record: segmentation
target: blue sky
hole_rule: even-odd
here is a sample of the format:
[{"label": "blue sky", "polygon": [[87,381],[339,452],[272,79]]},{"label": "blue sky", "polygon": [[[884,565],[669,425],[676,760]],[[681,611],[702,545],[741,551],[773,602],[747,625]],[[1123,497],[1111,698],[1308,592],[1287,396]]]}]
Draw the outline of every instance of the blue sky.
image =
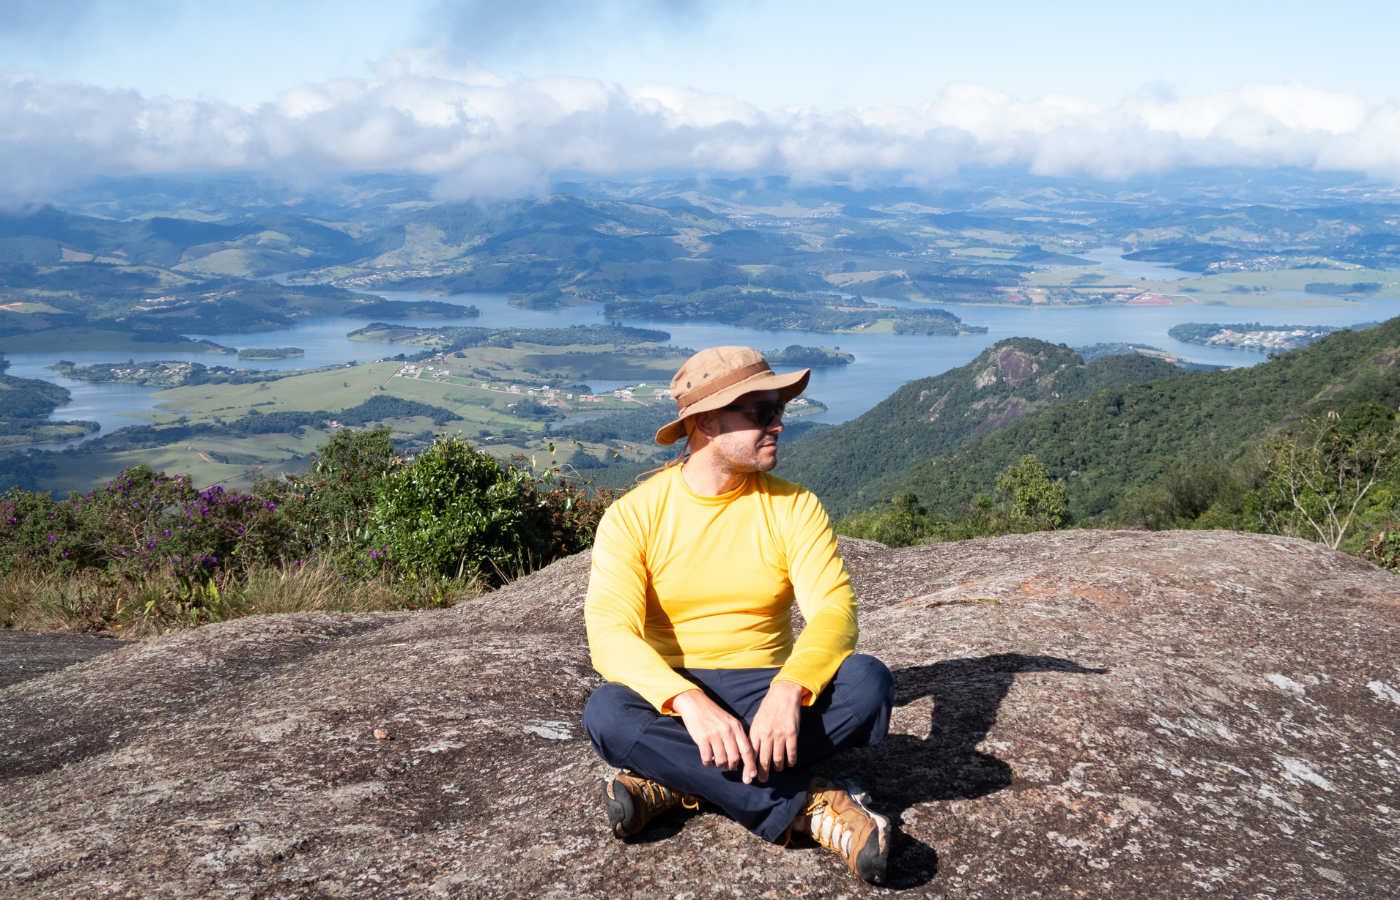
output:
[{"label": "blue sky", "polygon": [[261,168],[405,168],[453,176],[464,191],[513,171],[514,190],[533,190],[550,172],[636,173],[654,170],[781,171],[798,175],[883,170],[933,177],[967,163],[1023,164],[1035,170],[1115,177],[1183,165],[1305,165],[1400,178],[1400,68],[1392,61],[1400,4],[1372,2],[1020,2],[832,2],[828,0],[520,0],[493,2],[327,0],[211,2],[192,0],[6,0],[0,23],[0,151],[19,169],[22,190],[42,190],[63,172]]},{"label": "blue sky", "polygon": [[1179,0],[1167,3],[1081,2],[833,2],[829,0],[660,0],[476,2],[329,0],[209,2],[182,0],[20,0],[0,22],[4,65],[106,86],[243,103],[260,102],[299,82],[369,75],[368,63],[403,47],[440,43],[504,76],[577,75],[633,87],[652,82],[734,95],[762,106],[904,105],[925,100],[950,81],[984,84],[1026,100],[1060,91],[1108,104],[1138,90],[1197,92],[1292,80],[1323,90],[1356,92],[1376,102],[1400,95],[1400,67],[1394,64],[1395,35],[1400,34],[1400,4],[1389,2],[1206,2]]}]

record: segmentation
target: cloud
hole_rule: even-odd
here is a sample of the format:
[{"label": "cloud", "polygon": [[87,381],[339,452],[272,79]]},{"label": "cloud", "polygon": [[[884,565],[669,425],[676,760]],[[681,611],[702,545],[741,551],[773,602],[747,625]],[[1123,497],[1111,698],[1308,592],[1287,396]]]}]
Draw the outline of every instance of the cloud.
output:
[{"label": "cloud", "polygon": [[539,197],[548,193],[550,186],[548,174],[536,162],[517,156],[504,156],[485,154],[472,160],[459,169],[447,172],[439,178],[433,193],[437,199],[451,201],[479,198],[518,199]]},{"label": "cloud", "polygon": [[238,170],[317,172],[398,169],[441,176],[443,196],[522,196],[543,190],[550,174],[635,175],[649,172],[830,174],[891,171],[921,178],[944,176],[968,165],[1023,165],[1035,173],[1117,179],[1195,166],[1298,167],[1353,171],[1400,182],[1400,103],[1369,104],[1353,94],[1322,92],[1294,82],[1182,97],[1149,90],[1109,107],[1061,94],[1026,102],[984,86],[951,83],[927,103],[911,107],[765,110],[731,96],[659,85],[630,91],[585,77],[504,78],[441,49],[410,49],[375,64],[373,80],[339,79],[296,87],[271,102],[253,106],[157,97],[15,73],[0,78],[0,157],[6,161],[10,199],[31,199],[90,174]]}]

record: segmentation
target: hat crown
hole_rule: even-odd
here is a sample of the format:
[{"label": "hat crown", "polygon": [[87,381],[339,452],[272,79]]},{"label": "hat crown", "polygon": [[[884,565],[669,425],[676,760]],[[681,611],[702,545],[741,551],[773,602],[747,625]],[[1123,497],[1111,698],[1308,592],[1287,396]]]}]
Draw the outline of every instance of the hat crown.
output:
[{"label": "hat crown", "polygon": [[669,445],[686,436],[685,420],[690,416],[723,408],[748,392],[759,391],[774,391],[783,402],[789,401],[804,389],[810,376],[810,368],[783,375],[775,374],[759,352],[751,348],[739,346],[725,346],[698,351],[684,363],[671,381],[671,395],[678,407],[678,418],[657,431],[656,441],[662,445]]},{"label": "hat crown", "polygon": [[718,383],[722,380],[746,369],[757,371],[771,370],[761,354],[751,348],[739,346],[728,346],[701,350],[687,360],[672,379],[670,394],[681,409],[690,404],[689,395]]}]

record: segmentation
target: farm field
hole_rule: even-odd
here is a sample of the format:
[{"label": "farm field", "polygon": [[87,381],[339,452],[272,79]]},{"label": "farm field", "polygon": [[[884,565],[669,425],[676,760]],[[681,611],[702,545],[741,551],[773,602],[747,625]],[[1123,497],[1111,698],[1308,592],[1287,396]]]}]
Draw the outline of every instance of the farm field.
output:
[{"label": "farm field", "polygon": [[[255,478],[305,470],[314,452],[337,428],[382,424],[393,429],[397,443],[410,454],[431,442],[435,434],[458,433],[498,458],[521,460],[541,473],[552,465],[594,469],[604,464],[651,463],[658,449],[634,440],[552,438],[550,424],[597,420],[619,413],[668,416],[675,409],[669,397],[669,377],[690,351],[656,344],[548,345],[517,342],[511,347],[485,346],[406,359],[330,368],[253,383],[180,385],[156,393],[157,411],[140,415],[152,428],[138,435],[139,447],[104,446],[101,440],[61,453],[62,466],[34,474],[39,487],[56,490],[96,488],[123,468],[141,463],[169,471],[189,472],[199,483],[249,487]],[[415,405],[402,408],[432,412],[342,423],[337,418],[379,398]],[[596,394],[568,383],[568,377],[588,374],[631,383],[632,389]],[[825,409],[820,403],[805,401],[792,407],[792,419]],[[425,330],[401,329],[400,339],[432,342]],[[113,434],[111,442],[131,438]]]}]

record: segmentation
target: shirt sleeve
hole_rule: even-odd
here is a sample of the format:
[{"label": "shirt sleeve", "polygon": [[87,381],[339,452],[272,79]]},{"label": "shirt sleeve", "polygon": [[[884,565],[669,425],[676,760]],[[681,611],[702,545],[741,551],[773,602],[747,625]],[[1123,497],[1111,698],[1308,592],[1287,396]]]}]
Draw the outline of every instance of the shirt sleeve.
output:
[{"label": "shirt sleeve", "polygon": [[776,678],[797,683],[809,692],[803,703],[810,706],[830,682],[843,661],[854,651],[858,637],[855,596],[829,519],[814,494],[800,489],[794,498],[790,521],[784,535],[789,563],[789,574],[798,606],[807,622],[789,657]]},{"label": "shirt sleeve", "polygon": [[626,684],[662,713],[671,713],[666,701],[697,686],[676,673],[644,638],[648,577],[645,565],[643,531],[636,518],[614,504],[601,519],[593,545],[590,580],[585,606],[585,620],[593,667],[608,681]]}]

